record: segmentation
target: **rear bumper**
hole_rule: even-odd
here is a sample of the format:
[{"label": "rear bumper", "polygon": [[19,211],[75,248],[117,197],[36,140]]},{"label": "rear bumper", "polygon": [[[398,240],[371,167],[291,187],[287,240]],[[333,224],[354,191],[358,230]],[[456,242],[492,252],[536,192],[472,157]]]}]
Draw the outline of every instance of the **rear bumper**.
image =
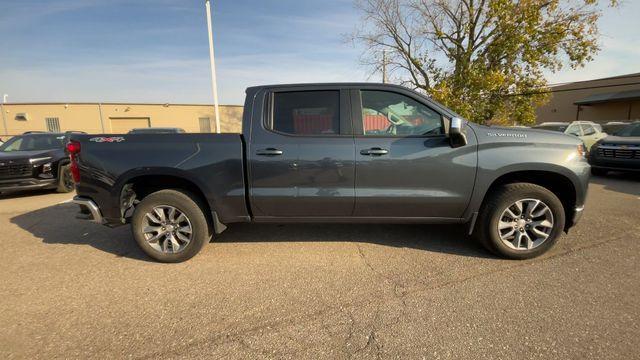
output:
[{"label": "rear bumper", "polygon": [[96,223],[100,224],[104,224],[104,219],[99,208],[94,201],[88,198],[79,196],[75,196],[72,201],[74,203],[80,206],[80,212],[77,216],[77,218],[85,220],[89,220]]},{"label": "rear bumper", "polygon": [[0,180],[0,192],[10,192],[24,190],[44,189],[57,187],[57,181],[58,180],[54,179],[19,178],[21,179],[12,179]]}]

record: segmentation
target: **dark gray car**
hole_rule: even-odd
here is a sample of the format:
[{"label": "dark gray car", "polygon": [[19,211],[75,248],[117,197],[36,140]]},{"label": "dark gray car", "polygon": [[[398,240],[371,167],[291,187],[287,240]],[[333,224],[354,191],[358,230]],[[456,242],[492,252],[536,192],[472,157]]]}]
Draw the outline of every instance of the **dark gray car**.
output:
[{"label": "dark gray car", "polygon": [[502,256],[519,259],[537,256],[553,246],[561,232],[573,227],[582,213],[590,171],[582,142],[574,137],[542,130],[489,127],[467,122],[447,108],[416,92],[394,85],[349,83],[260,86],[247,89],[242,134],[171,134],[74,136],[70,145],[76,176],[78,197],[74,201],[81,206],[83,217],[112,226],[131,223],[135,239],[145,252],[159,261],[172,262],[183,261],[195,255],[210,238],[235,222],[290,222],[449,223],[464,226],[490,250]]},{"label": "dark gray car", "polygon": [[636,121],[621,128],[615,133],[595,143],[591,148],[589,160],[592,167],[592,173],[595,175],[606,175],[608,171],[621,171],[626,172],[631,171],[635,172],[640,171],[640,121]]}]

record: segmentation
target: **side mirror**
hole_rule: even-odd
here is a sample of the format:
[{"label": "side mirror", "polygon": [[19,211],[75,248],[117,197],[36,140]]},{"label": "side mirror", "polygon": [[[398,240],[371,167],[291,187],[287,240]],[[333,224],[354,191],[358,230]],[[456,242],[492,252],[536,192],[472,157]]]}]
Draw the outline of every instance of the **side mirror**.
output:
[{"label": "side mirror", "polygon": [[455,148],[463,146],[467,144],[467,139],[465,134],[463,130],[463,123],[464,125],[462,118],[455,117],[450,120],[449,137],[451,148]]}]

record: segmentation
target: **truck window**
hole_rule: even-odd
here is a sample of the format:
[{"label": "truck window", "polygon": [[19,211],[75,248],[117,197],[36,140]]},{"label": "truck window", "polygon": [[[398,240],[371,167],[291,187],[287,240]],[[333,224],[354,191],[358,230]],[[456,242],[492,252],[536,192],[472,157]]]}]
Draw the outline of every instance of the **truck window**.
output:
[{"label": "truck window", "polygon": [[420,136],[439,135],[444,134],[444,129],[441,115],[435,111],[407,96],[392,92],[384,91],[361,91],[362,101],[362,114],[364,135],[377,136]]},{"label": "truck window", "polygon": [[340,91],[330,91],[308,91],[278,92],[274,93],[273,110],[272,129],[279,132],[296,135],[340,135]]}]

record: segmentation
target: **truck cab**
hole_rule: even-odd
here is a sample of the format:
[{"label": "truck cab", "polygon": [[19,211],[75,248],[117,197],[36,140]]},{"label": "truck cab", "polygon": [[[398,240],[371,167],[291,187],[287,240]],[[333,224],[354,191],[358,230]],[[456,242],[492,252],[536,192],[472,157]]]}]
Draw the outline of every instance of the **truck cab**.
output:
[{"label": "truck cab", "polygon": [[245,114],[244,124],[247,146],[249,193],[252,215],[257,222],[286,218],[293,221],[313,217],[317,220],[349,217],[353,221],[373,221],[377,218],[407,222],[410,218],[461,218],[470,200],[473,184],[477,162],[475,136],[467,137],[467,147],[451,147],[446,127],[455,114],[416,96],[413,92],[400,87],[361,84],[349,86],[283,86],[252,88],[247,92],[253,114]]}]

